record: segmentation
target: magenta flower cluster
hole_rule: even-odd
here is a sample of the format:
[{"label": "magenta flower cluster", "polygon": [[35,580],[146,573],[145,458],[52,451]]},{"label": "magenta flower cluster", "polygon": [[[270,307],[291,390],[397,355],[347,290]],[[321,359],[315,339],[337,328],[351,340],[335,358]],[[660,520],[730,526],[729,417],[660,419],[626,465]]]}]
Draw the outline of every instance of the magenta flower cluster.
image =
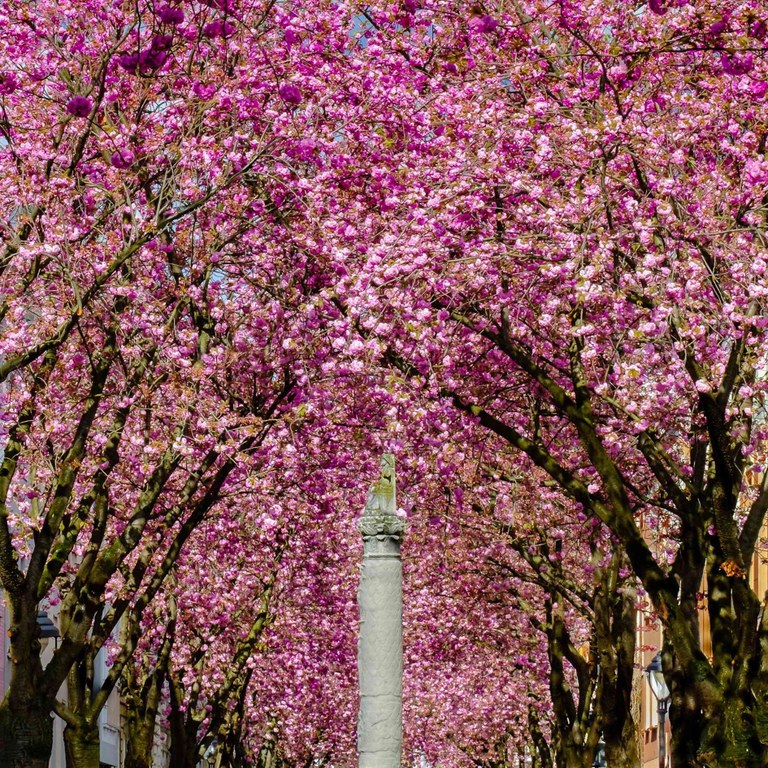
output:
[{"label": "magenta flower cluster", "polygon": [[178,25],[184,22],[185,16],[183,9],[179,7],[169,6],[161,6],[157,11],[157,16],[162,23],[172,25]]},{"label": "magenta flower cluster", "polygon": [[73,97],[67,102],[66,107],[67,113],[75,117],[83,118],[89,115],[93,106],[91,100],[87,97],[78,95]]},{"label": "magenta flower cluster", "polygon": [[228,38],[235,34],[236,28],[234,24],[228,21],[216,20],[205,25],[202,31],[204,36],[209,39],[222,38]]},{"label": "magenta flower cluster", "polygon": [[483,14],[481,15],[476,15],[471,17],[468,23],[469,28],[479,33],[489,33],[495,31],[498,26],[497,20],[488,14]]},{"label": "magenta flower cluster", "polygon": [[160,69],[168,60],[173,42],[173,36],[169,34],[158,34],[152,38],[149,47],[137,53],[125,53],[120,55],[117,60],[120,67],[132,74],[149,74]]},{"label": "magenta flower cluster", "polygon": [[293,106],[298,105],[302,100],[302,94],[298,86],[289,83],[281,86],[278,91],[280,96],[286,104]]}]

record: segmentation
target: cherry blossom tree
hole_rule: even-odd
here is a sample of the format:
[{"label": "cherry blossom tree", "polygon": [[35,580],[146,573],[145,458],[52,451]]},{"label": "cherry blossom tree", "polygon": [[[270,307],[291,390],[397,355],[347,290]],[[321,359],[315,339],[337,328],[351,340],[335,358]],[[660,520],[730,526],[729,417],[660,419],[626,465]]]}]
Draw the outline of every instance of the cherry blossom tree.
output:
[{"label": "cherry blossom tree", "polygon": [[[189,653],[189,603],[173,607],[166,581],[203,523],[238,519],[213,510],[267,466],[289,479],[298,471],[288,449],[302,430],[306,452],[334,454],[329,466],[346,488],[359,446],[424,452],[413,465],[427,495],[467,475],[468,444],[486,465],[466,521],[486,520],[462,551],[477,552],[506,511],[489,494],[506,476],[543,472],[560,495],[537,530],[515,520],[491,584],[512,566],[536,582],[510,591],[544,637],[534,667],[577,687],[555,739],[586,724],[596,655],[620,650],[607,631],[590,646],[589,661],[573,653],[585,610],[622,606],[612,620],[624,624],[626,562],[651,601],[664,630],[664,667],[672,692],[673,755],[677,766],[754,766],[766,761],[767,617],[749,579],[768,503],[768,479],[754,489],[743,481],[764,441],[768,75],[765,7],[758,0],[518,1],[464,5],[449,0],[404,0],[367,4],[217,0],[159,3],[15,2],[0,9],[0,210],[0,399],[0,578],[11,609],[12,680],[0,712],[7,753],[33,767],[47,763],[54,705],[67,720],[70,743],[93,746],[93,722],[106,689],[56,706],[56,692],[72,670],[88,686],[88,667],[122,620],[130,629],[110,686],[140,644],[136,629],[154,622],[157,654]],[[553,735],[536,726],[538,688],[515,713],[502,708],[484,747],[476,730],[484,719],[448,705],[434,721],[456,764],[505,747],[502,720],[518,735],[526,718],[537,745]],[[281,690],[254,720],[252,754],[279,737],[288,760],[324,758],[314,747],[331,743],[285,703],[312,691],[283,676]],[[274,658],[297,678],[317,638],[334,637],[329,621],[290,647],[298,613],[291,609],[269,629],[285,642]],[[567,590],[553,575],[599,542],[619,550]],[[62,642],[43,670],[35,618],[39,607],[58,603]],[[515,645],[506,637],[498,650],[473,657],[498,669],[491,700],[502,698],[503,659]],[[571,514],[582,546],[564,555],[553,533]],[[232,654],[249,629],[240,623],[220,644]],[[482,579],[464,571],[449,606],[459,607],[463,578],[478,593]],[[708,633],[698,629],[702,588],[707,593]],[[447,662],[472,658],[464,637]],[[460,678],[475,687],[483,667],[470,666]],[[253,676],[236,695],[239,704],[258,689]],[[342,762],[350,743],[341,737],[329,749]],[[589,585],[577,612],[566,597]],[[308,583],[328,585],[319,567]],[[348,599],[333,603],[345,617]]]},{"label": "cherry blossom tree", "polygon": [[[197,3],[180,5],[80,3],[30,4],[11,2],[0,11],[3,182],[0,323],[0,367],[3,455],[0,470],[0,576],[11,613],[12,680],[0,710],[5,755],[28,766],[47,765],[51,735],[50,715],[58,689],[75,664],[87,668],[122,618],[135,625],[160,589],[184,543],[229,484],[244,483],[262,459],[258,449],[274,424],[291,412],[308,373],[296,360],[315,354],[305,333],[312,323],[299,300],[318,288],[302,245],[285,234],[306,189],[301,180],[316,171],[321,145],[312,139],[326,117],[310,106],[313,73],[335,58],[346,33],[315,14],[306,22],[301,8],[281,9],[271,4]],[[42,668],[36,618],[40,604],[57,606],[62,639],[50,663]],[[105,692],[77,712],[58,706],[73,739],[79,728],[93,742],[93,722]],[[311,52],[295,45],[299,30],[312,30]],[[332,148],[333,127],[319,131]],[[275,50],[286,53],[276,66]]]},{"label": "cherry blossom tree", "polygon": [[[452,494],[427,501],[429,513],[411,519],[405,549],[405,685],[404,694],[406,750],[417,761],[422,754],[430,765],[514,765],[519,752],[530,746],[529,706],[546,720],[548,663],[545,644],[531,626],[524,601],[521,608],[510,591],[515,580],[506,573],[489,578],[486,561],[489,550],[485,537],[470,532],[462,519],[467,510],[456,510]],[[517,581],[520,590],[537,608],[541,602],[534,586]]]},{"label": "cherry blossom tree", "polygon": [[[491,534],[488,576],[490,584],[508,584],[511,605],[522,611],[532,628],[542,633],[546,650],[549,687],[547,698],[551,735],[545,742],[544,735],[532,744],[544,763],[561,766],[593,764],[599,741],[603,741],[610,765],[636,766],[640,758],[639,725],[634,717],[635,657],[637,594],[626,558],[596,519],[586,526],[570,505],[560,503],[542,488],[531,498],[517,482],[512,489],[516,499],[510,511],[499,514],[498,499],[509,495],[500,493],[490,510],[480,507]],[[539,591],[530,597],[521,593],[521,583],[534,583]],[[535,515],[521,514],[520,499],[528,497]]]},{"label": "cherry blossom tree", "polygon": [[[345,515],[339,520],[339,504],[346,494],[331,487],[333,475],[323,468],[331,459],[305,459],[304,450],[297,450],[290,484],[285,485],[286,468],[262,475],[251,503],[252,524],[233,528],[220,558],[211,554],[218,548],[215,539],[196,549],[184,587],[173,592],[179,605],[176,640],[168,669],[171,765],[195,766],[208,749],[224,767],[267,759],[265,753],[288,764],[331,763],[350,759],[355,704],[354,609],[356,559],[348,541],[358,534]],[[222,573],[200,588],[199,575],[214,559]],[[213,536],[220,537],[220,531],[212,526]]]},{"label": "cherry blossom tree", "polygon": [[[360,246],[355,270],[336,286],[338,303],[368,365],[380,362],[407,378],[414,392],[445,409],[443,440],[449,440],[450,410],[462,412],[498,461],[523,456],[545,472],[584,515],[602,521],[622,548],[665,630],[664,668],[672,693],[673,759],[676,765],[758,765],[765,759],[765,613],[749,579],[768,500],[766,484],[751,489],[743,480],[765,438],[764,401],[766,126],[765,8],[754,2],[547,3],[522,1],[461,12],[453,5],[367,6],[366,47],[357,55],[383,60],[409,84],[413,108],[405,109],[402,93],[375,91],[390,113],[366,134],[370,164],[364,195],[343,199],[333,216],[353,228]],[[698,623],[702,589],[706,594],[709,630],[703,636]]]},{"label": "cherry blossom tree", "polygon": [[633,576],[604,526],[596,518],[588,521],[533,467],[513,467],[514,473],[487,465],[485,451],[474,448],[473,426],[462,426],[454,413],[454,438],[439,453],[452,469],[417,482],[419,515],[413,516],[406,544],[407,582],[406,604],[408,663],[406,667],[408,720],[416,721],[414,749],[443,764],[449,745],[456,765],[462,765],[461,754],[483,765],[513,763],[521,749],[538,756],[542,765],[592,765],[599,740],[604,740],[613,765],[636,766],[639,759],[639,730],[633,711],[637,595]]}]

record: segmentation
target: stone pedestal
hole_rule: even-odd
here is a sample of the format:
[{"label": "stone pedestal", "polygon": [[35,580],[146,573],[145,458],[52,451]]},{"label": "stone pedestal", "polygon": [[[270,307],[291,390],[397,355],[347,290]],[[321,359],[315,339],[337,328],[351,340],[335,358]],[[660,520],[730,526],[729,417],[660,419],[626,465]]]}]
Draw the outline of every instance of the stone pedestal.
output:
[{"label": "stone pedestal", "polygon": [[358,661],[360,700],[358,735],[359,768],[400,768],[402,752],[402,568],[400,546],[405,527],[404,520],[396,515],[396,493],[393,455],[385,454],[382,459],[380,480],[371,488],[359,526],[364,542],[364,553],[358,599],[360,618]]}]

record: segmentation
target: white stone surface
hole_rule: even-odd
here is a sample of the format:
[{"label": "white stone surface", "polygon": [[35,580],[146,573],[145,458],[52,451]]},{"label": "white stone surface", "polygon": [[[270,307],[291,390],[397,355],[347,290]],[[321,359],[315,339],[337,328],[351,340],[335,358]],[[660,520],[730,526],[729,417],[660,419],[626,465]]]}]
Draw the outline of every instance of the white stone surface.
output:
[{"label": "white stone surface", "polygon": [[360,620],[358,663],[360,702],[358,733],[359,768],[400,768],[402,756],[402,566],[400,556],[400,544],[404,529],[404,521],[396,515],[394,464],[393,456],[386,454],[382,460],[382,477],[372,488],[359,526],[364,538],[364,553],[358,597]]}]

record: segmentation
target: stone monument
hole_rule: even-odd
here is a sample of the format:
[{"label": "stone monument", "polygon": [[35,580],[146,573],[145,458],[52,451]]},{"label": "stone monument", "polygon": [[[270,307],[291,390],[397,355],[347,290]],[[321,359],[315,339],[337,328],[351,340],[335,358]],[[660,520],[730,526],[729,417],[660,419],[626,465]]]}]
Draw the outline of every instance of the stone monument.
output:
[{"label": "stone monument", "polygon": [[360,623],[358,650],[358,664],[360,703],[358,723],[358,740],[359,768],[401,768],[402,750],[402,567],[400,547],[405,528],[405,520],[397,515],[394,458],[393,454],[384,454],[381,461],[381,476],[369,491],[366,505],[358,525],[363,537],[364,552],[358,596]]}]

